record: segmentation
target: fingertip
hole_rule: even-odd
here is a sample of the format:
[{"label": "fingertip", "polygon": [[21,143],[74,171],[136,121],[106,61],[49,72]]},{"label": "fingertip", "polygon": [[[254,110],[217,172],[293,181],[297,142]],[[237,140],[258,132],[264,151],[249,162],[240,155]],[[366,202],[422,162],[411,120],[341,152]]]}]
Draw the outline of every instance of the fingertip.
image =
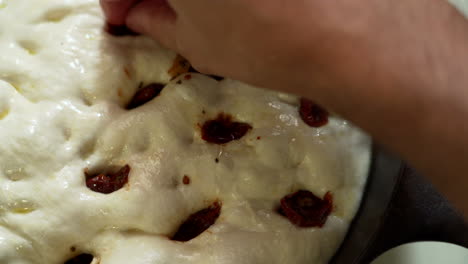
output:
[{"label": "fingertip", "polygon": [[165,0],[144,0],[137,4],[130,10],[126,19],[126,23],[129,28],[135,31],[149,36],[155,39],[168,48],[176,49],[175,42],[175,25],[176,15],[175,13]]},{"label": "fingertip", "polygon": [[106,18],[107,22],[114,25],[121,25],[125,24],[126,17],[131,7],[141,1],[139,0],[100,0],[100,3]]}]

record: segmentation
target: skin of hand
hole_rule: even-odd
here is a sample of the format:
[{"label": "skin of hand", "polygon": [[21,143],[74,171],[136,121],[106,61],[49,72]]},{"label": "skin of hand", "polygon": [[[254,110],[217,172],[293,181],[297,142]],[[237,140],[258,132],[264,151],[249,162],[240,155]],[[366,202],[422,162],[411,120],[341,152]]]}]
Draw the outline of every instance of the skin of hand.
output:
[{"label": "skin of hand", "polygon": [[381,0],[255,0],[100,0],[108,21],[114,24],[126,24],[134,30],[150,36],[186,57],[201,72],[229,77],[262,87],[293,93],[310,98],[356,123],[371,134],[375,139],[401,155],[432,180],[434,184],[468,216],[468,106],[468,75],[465,70],[468,59],[468,24],[464,17],[444,0],[407,0],[403,1]]}]

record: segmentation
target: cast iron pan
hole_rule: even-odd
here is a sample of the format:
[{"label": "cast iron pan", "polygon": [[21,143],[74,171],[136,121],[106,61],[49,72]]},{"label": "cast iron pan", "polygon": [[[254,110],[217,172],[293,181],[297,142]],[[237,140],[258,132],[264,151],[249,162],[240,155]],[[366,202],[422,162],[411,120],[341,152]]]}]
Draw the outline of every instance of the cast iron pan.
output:
[{"label": "cast iron pan", "polygon": [[370,173],[361,204],[360,208],[341,247],[331,261],[330,264],[354,264],[363,263],[363,258],[381,228],[391,201],[400,180],[402,176],[403,164],[401,160],[379,147],[374,145],[372,152],[372,159]]}]

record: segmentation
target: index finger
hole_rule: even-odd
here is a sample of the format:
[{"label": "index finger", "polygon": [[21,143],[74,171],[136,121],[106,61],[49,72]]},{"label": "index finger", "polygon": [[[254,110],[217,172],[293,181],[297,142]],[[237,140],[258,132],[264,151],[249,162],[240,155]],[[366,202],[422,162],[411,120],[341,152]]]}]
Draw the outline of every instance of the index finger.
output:
[{"label": "index finger", "polygon": [[105,15],[108,23],[115,25],[121,25],[125,24],[126,17],[130,9],[141,0],[100,0],[101,5]]}]

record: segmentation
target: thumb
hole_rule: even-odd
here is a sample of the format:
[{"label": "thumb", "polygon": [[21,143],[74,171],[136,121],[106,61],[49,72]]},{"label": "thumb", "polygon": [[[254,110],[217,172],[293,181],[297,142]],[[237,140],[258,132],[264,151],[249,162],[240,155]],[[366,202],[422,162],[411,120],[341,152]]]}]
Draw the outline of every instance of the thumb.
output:
[{"label": "thumb", "polygon": [[149,36],[160,42],[160,43],[169,48],[176,49],[176,30],[175,25],[176,19],[176,15],[172,8],[169,5],[166,0],[143,0],[143,1],[134,6],[129,12],[126,21],[127,26],[131,29],[135,31]]}]

